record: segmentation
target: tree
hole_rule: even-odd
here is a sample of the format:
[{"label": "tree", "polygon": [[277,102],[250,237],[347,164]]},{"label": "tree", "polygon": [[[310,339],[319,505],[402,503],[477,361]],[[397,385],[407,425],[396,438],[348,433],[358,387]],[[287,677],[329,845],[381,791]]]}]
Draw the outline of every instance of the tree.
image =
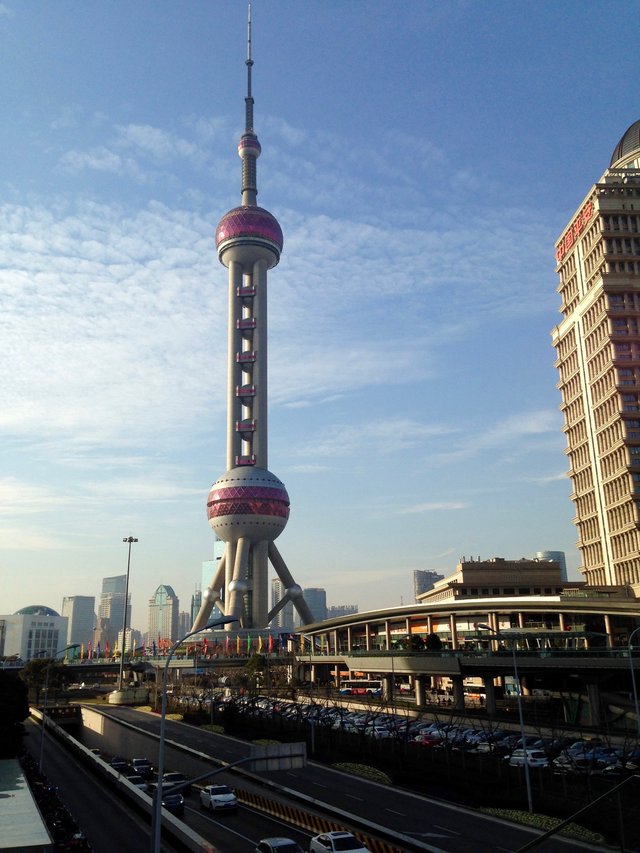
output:
[{"label": "tree", "polygon": [[[64,681],[66,673],[63,665],[57,662],[52,658],[34,658],[26,662],[22,672],[22,676],[28,687],[35,691],[35,700],[37,704],[40,700],[40,692],[46,682],[49,688],[59,688]],[[49,674],[47,680],[47,669],[49,669]]]},{"label": "tree", "polygon": [[426,643],[426,649],[429,651],[437,651],[442,649],[442,641],[438,635],[434,633],[430,633],[427,638]]}]

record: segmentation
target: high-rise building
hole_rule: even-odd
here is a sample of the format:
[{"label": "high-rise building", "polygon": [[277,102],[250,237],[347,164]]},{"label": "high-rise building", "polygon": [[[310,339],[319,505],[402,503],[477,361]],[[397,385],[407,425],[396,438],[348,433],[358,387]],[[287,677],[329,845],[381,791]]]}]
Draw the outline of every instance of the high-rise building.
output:
[{"label": "high-rise building", "polygon": [[323,588],[304,588],[304,598],[307,603],[314,622],[323,621],[327,619],[326,590]]},{"label": "high-rise building", "polygon": [[190,623],[188,624],[192,625],[200,609],[202,602],[202,594],[201,589],[199,584],[198,584],[191,598],[191,606],[190,610],[191,614]]},{"label": "high-rise building", "polygon": [[[98,610],[96,641],[101,643],[102,648],[106,648],[107,642],[113,650],[117,641],[118,631],[122,630],[124,622],[124,609],[126,582],[126,574],[109,577],[103,579]],[[131,626],[131,606],[130,597],[127,606],[127,613],[126,624]]]},{"label": "high-rise building", "polygon": [[562,320],[551,334],[556,351],[569,467],[582,570],[588,585],[623,585],[640,583],[640,121],[636,121],[623,135],[613,152],[609,167],[586,195],[555,244]]},{"label": "high-rise building", "polygon": [[180,611],[178,619],[178,628],[177,635],[175,639],[177,640],[182,637],[189,633],[192,622],[191,613],[190,611]]},{"label": "high-rise building", "polygon": [[561,551],[547,550],[542,551],[537,551],[535,557],[537,560],[553,561],[559,564],[561,572],[561,581],[568,581],[568,578],[565,552]]},{"label": "high-rise building", "polygon": [[95,596],[70,596],[63,598],[62,611],[62,616],[67,617],[68,622],[67,645],[74,644],[87,644],[94,641],[93,632],[96,620],[95,613]]},{"label": "high-rise building", "polygon": [[437,581],[443,580],[445,576],[433,570],[413,570],[414,596],[417,603],[419,596],[432,589]]},{"label": "high-rise building", "polygon": [[245,99],[245,129],[237,148],[242,162],[241,204],[224,215],[216,228],[216,244],[219,260],[228,270],[228,307],[227,449],[226,472],[213,485],[208,496],[207,509],[210,524],[217,536],[225,542],[224,554],[203,595],[203,603],[193,628],[203,628],[215,604],[228,615],[237,617],[241,627],[265,627],[277,613],[268,608],[268,563],[272,564],[286,591],[277,606],[281,608],[291,600],[304,623],[312,621],[311,612],[274,542],[286,526],[289,514],[289,497],[283,483],[268,470],[267,380],[267,274],[279,261],[283,243],[282,229],[273,215],[257,205],[257,160],[262,148],[254,131],[252,90],[251,19],[249,14],[247,57],[247,91]]},{"label": "high-rise building", "polygon": [[149,602],[149,622],[148,639],[149,643],[161,640],[175,641],[179,639],[179,600],[171,586],[167,585],[159,585]]},{"label": "high-rise building", "polygon": [[284,630],[291,630],[295,626],[293,605],[292,601],[287,600],[282,608],[278,609],[279,604],[286,592],[284,585],[279,578],[274,578],[271,583],[271,609],[276,612],[271,624],[272,627]]}]

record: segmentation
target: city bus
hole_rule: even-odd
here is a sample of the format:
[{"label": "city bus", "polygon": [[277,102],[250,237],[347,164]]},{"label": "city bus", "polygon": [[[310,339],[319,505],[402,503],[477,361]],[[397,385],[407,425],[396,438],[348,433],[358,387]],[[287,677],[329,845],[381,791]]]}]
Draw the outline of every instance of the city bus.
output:
[{"label": "city bus", "polygon": [[353,680],[344,680],[340,682],[339,691],[341,695],[361,695],[374,696],[378,697],[382,695],[382,684],[380,680],[360,679]]}]

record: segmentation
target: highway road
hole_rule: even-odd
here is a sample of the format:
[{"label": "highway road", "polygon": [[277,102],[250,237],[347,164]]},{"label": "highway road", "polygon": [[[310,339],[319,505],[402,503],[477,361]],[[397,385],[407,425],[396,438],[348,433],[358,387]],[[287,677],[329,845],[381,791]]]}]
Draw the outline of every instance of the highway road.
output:
[{"label": "highway road", "polygon": [[[326,814],[347,825],[351,819],[400,834],[408,840],[399,847],[436,853],[513,853],[530,841],[538,832],[512,825],[444,801],[426,797],[343,774],[310,761],[305,768],[289,771],[275,771],[251,774],[241,769],[226,771],[227,784],[262,793],[285,802],[306,802],[310,810]],[[166,739],[221,761],[231,762],[249,754],[249,744],[236,739],[203,731],[185,724],[167,721]],[[127,708],[110,707],[106,712],[112,717],[129,722],[148,732],[158,734],[160,721],[157,716]],[[601,848],[555,837],[537,848],[543,853],[570,853]],[[168,747],[167,763],[188,774],[197,775],[203,759],[187,758],[184,752]]]},{"label": "highway road", "polygon": [[[107,786],[81,762],[77,761],[54,737],[48,736],[46,740],[43,770],[49,782],[57,788],[59,797],[84,833],[95,853],[132,853],[150,850],[150,828],[148,820],[129,807],[126,802]],[[242,806],[236,812],[216,815],[200,809],[197,792],[185,797],[185,822],[197,833],[215,845],[219,853],[252,853],[261,838],[284,835],[297,840],[306,850],[311,833],[293,828],[276,819]],[[40,726],[32,721],[27,721],[26,728],[28,735],[25,741],[27,750],[38,764],[40,748]],[[177,849],[163,834],[162,853],[176,853]],[[221,781],[234,783],[226,772],[218,777]]]}]

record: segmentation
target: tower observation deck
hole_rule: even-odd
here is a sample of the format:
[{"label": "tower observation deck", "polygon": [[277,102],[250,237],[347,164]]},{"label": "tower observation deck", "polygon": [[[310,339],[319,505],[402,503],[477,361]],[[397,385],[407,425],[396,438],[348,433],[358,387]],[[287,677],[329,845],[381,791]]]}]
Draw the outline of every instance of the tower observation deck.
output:
[{"label": "tower observation deck", "polygon": [[[242,203],[224,215],[217,226],[215,239],[219,260],[228,270],[227,471],[212,484],[207,503],[209,524],[226,546],[193,625],[193,631],[204,627],[215,604],[225,615],[236,616],[243,628],[265,628],[287,601],[292,601],[304,624],[313,622],[312,614],[274,542],[287,525],[290,501],[284,484],[268,470],[267,371],[267,274],[279,261],[283,245],[283,235],[279,223],[271,213],[257,205],[257,162],[261,149],[253,124],[251,36],[251,6],[249,2],[247,38],[247,93],[245,99],[245,129],[237,146],[242,165]],[[285,594],[274,609],[268,612],[268,571],[269,561],[285,587]]]}]

